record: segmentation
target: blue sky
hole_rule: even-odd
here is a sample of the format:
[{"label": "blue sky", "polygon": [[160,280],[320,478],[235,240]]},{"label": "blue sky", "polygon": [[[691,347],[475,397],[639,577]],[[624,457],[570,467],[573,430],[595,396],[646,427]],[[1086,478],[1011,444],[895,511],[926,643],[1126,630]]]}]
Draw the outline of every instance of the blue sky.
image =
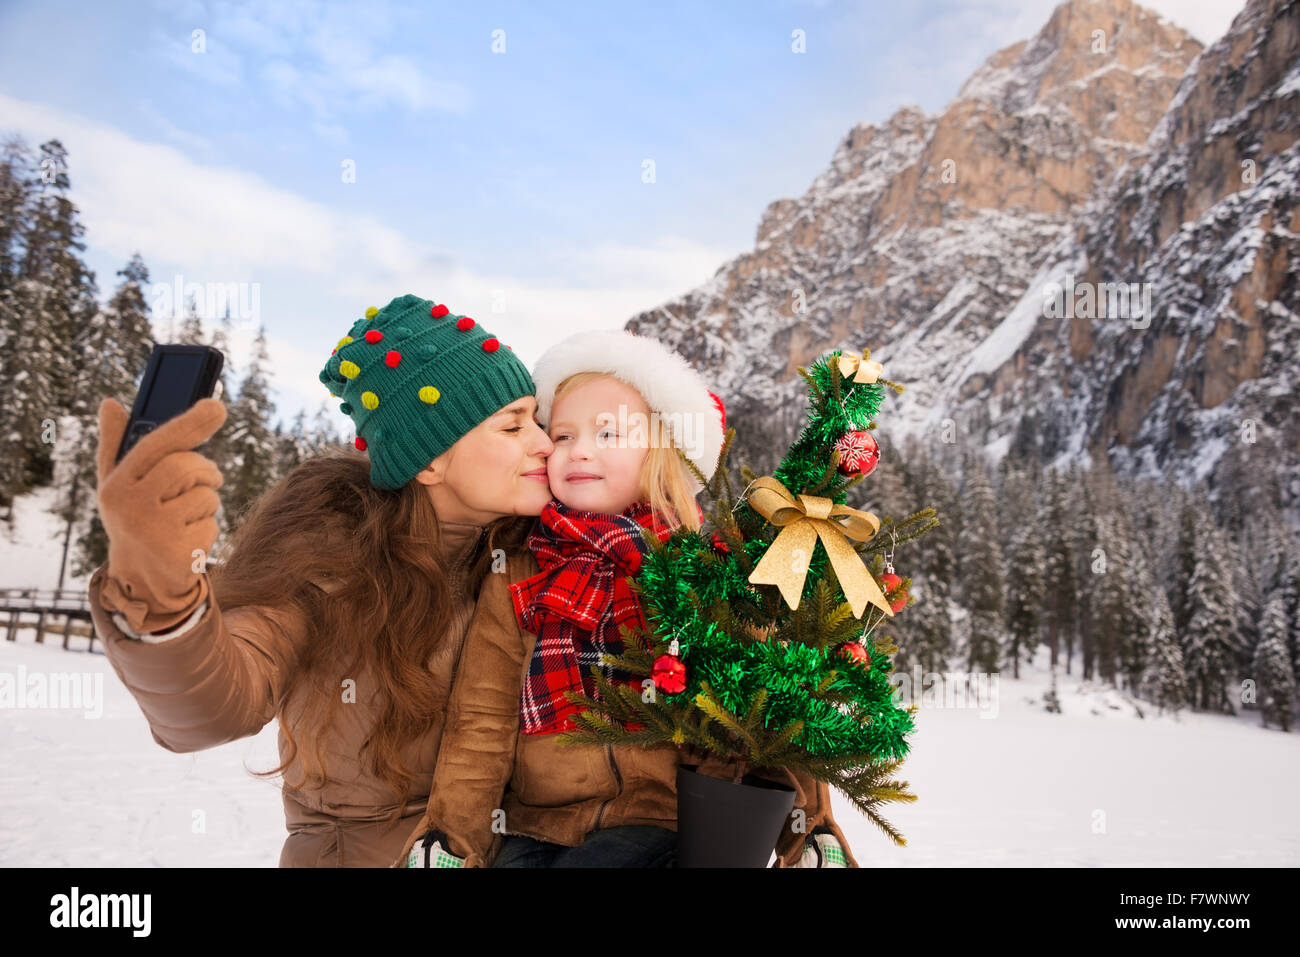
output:
[{"label": "blue sky", "polygon": [[[237,369],[258,319],[268,328],[277,401],[285,418],[328,397],[315,376],[335,342],[367,307],[411,291],[475,317],[531,363],[550,342],[581,328],[610,328],[707,280],[727,260],[751,247],[760,215],[775,198],[802,195],[854,123],[879,123],[905,103],[939,111],[990,53],[1037,32],[1055,4],[1046,0],[954,2],[499,3],[158,2],[118,3],[0,0],[0,133],[20,133],[32,146],[56,136],[69,148],[73,195],[87,228],[87,258],[106,297],[131,251],[140,250],[156,282],[257,283],[260,313],[238,330],[233,352]],[[1210,43],[1225,29],[1241,3],[1164,0],[1148,5]],[[804,31],[806,53],[792,52],[793,31]],[[645,160],[654,162],[654,183],[642,182]]]}]

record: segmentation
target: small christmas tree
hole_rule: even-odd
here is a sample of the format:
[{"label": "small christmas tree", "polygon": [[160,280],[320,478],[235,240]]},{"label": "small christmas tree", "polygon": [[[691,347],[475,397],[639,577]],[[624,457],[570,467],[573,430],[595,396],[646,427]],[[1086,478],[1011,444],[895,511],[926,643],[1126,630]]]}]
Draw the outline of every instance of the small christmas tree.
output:
[{"label": "small christmas tree", "polygon": [[649,745],[668,741],[695,754],[712,754],[734,763],[736,782],[750,769],[787,767],[838,788],[898,845],[906,841],[876,810],[881,803],[916,800],[893,775],[907,753],[915,706],[899,708],[889,679],[897,646],[875,629],[907,604],[911,579],[893,574],[892,551],[938,525],[934,510],[928,508],[895,522],[846,506],[847,493],[874,469],[880,451],[869,430],[888,387],[901,392],[864,353],[832,352],[800,372],[809,387],[808,423],[771,477],[741,469],[747,487],[737,499],[725,462],[736,430],[728,430],[714,478],[706,484],[706,523],[698,533],[680,529],[664,543],[647,534],[650,549],[633,584],[654,634],[624,634],[624,654],[608,662],[638,678],[631,683],[613,682],[596,672],[596,698],[570,692],[569,699],[584,709],[561,739],[572,743]]}]

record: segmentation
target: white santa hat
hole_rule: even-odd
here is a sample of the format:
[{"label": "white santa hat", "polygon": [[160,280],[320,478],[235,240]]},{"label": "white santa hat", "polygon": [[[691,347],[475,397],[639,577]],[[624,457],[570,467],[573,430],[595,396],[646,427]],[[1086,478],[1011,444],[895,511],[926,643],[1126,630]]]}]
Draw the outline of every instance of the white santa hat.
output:
[{"label": "white santa hat", "polygon": [[[655,340],[619,329],[582,331],[549,348],[536,363],[532,375],[537,390],[538,418],[548,426],[555,390],[564,379],[579,372],[608,373],[639,391],[652,412],[659,412],[675,444],[707,479],[713,477],[724,440],[725,409],[720,399],[709,390],[700,375],[682,356]],[[698,481],[691,476],[693,490],[699,491]]]}]

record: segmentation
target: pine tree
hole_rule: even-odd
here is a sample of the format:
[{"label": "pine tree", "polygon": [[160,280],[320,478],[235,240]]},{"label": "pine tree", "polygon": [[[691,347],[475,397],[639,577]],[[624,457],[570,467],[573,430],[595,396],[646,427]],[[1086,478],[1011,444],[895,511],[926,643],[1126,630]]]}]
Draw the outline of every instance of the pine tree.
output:
[{"label": "pine tree", "polygon": [[[207,345],[209,341],[204,329],[195,297],[191,294],[186,300],[182,321],[176,332],[176,343],[190,345]],[[225,378],[223,369],[223,383]]]},{"label": "pine tree", "polygon": [[25,437],[22,419],[23,407],[13,399],[13,379],[18,370],[20,356],[16,346],[23,331],[18,300],[18,284],[21,277],[24,238],[29,232],[28,222],[34,185],[30,174],[32,163],[30,153],[21,139],[14,138],[6,141],[0,159],[0,503],[12,521],[12,499],[23,490],[23,474],[25,470],[25,451],[20,448]]},{"label": "pine tree", "polygon": [[898,668],[905,674],[915,665],[920,665],[923,671],[937,673],[949,670],[948,663],[953,652],[952,601],[956,568],[954,526],[946,519],[957,512],[957,492],[933,459],[914,443],[908,454],[909,473],[917,476],[911,485],[913,496],[908,509],[916,512],[929,505],[946,520],[927,535],[927,547],[914,574],[910,592],[916,599],[904,619],[897,622],[900,650],[897,657]]},{"label": "pine tree", "polygon": [[53,446],[58,440],[57,423],[69,401],[76,375],[76,337],[95,311],[95,281],[79,254],[85,249],[77,209],[68,197],[67,153],[56,139],[41,145],[39,166],[25,170],[27,203],[21,214],[19,238],[21,258],[12,250],[6,256],[17,263],[17,274],[5,296],[6,362],[0,373],[0,497],[11,504],[17,495],[51,480],[54,462]]},{"label": "pine tree", "polygon": [[1045,595],[1045,557],[1040,530],[1035,523],[1026,523],[1014,532],[1008,555],[1008,573],[1006,589],[1006,624],[1010,639],[1008,650],[1013,670],[1013,677],[1019,679],[1020,660],[1031,660],[1038,643],[1038,632],[1042,606]]},{"label": "pine tree", "polygon": [[247,509],[270,485],[273,479],[277,449],[271,430],[271,420],[274,410],[266,374],[269,361],[264,328],[259,330],[248,367],[236,398],[229,411],[228,458],[223,469],[225,480],[220,490],[224,512],[230,529],[235,528]]},{"label": "pine tree", "polygon": [[1079,598],[1079,631],[1083,679],[1089,680],[1099,677],[1112,682],[1115,674],[1117,636],[1115,630],[1120,612],[1116,589],[1120,583],[1113,567],[1124,559],[1113,529],[1113,516],[1116,505],[1108,463],[1100,456],[1082,478],[1075,534],[1080,547],[1080,564],[1077,569],[1076,585]]},{"label": "pine tree", "polygon": [[74,453],[75,466],[68,497],[60,503],[59,513],[69,529],[82,525],[72,562],[74,575],[86,576],[107,559],[107,537],[90,496],[97,484],[95,453],[98,437],[98,404],[105,397],[113,397],[130,410],[139,381],[153,347],[152,327],[144,290],[149,282],[149,270],[137,252],[117,274],[122,280],[105,308],[97,312],[85,329],[82,347],[87,361],[80,368],[69,413],[76,421],[80,438]]},{"label": "pine tree", "polygon": [[1152,651],[1142,685],[1142,695],[1157,705],[1161,712],[1168,710],[1176,712],[1185,706],[1187,701],[1187,677],[1184,668],[1182,651],[1174,628],[1172,612],[1163,590],[1157,589],[1153,593],[1150,628]]},{"label": "pine tree", "polygon": [[1183,640],[1185,665],[1196,708],[1233,711],[1225,692],[1238,648],[1236,612],[1234,608],[1236,600],[1221,533],[1207,510],[1197,512],[1194,522],[1195,562],[1186,597],[1189,621]]},{"label": "pine tree", "polygon": [[963,521],[959,552],[963,556],[962,575],[963,601],[970,615],[970,629],[968,649],[968,667],[971,672],[993,673],[999,671],[1004,607],[1004,576],[997,515],[997,502],[987,468],[981,455],[977,453],[967,457],[964,473],[965,480],[961,507]]},{"label": "pine tree", "polygon": [[1285,732],[1290,732],[1296,701],[1296,683],[1288,657],[1286,646],[1287,623],[1283,598],[1279,595],[1271,600],[1263,610],[1259,627],[1260,638],[1255,650],[1251,669],[1256,679],[1257,702],[1264,727],[1275,724]]},{"label": "pine tree", "polygon": [[1066,674],[1070,673],[1075,630],[1077,626],[1078,606],[1076,575],[1079,548],[1076,540],[1066,476],[1054,470],[1047,472],[1044,541],[1044,620],[1047,625],[1051,667],[1058,665],[1061,637],[1065,638]]},{"label": "pine tree", "polygon": [[1177,556],[1174,565],[1172,582],[1169,594],[1176,632],[1180,637],[1186,634],[1192,613],[1190,599],[1192,578],[1196,565],[1196,519],[1199,508],[1207,507],[1208,503],[1196,503],[1194,493],[1185,491],[1180,494]]},{"label": "pine tree", "polygon": [[1281,533],[1279,573],[1273,594],[1282,598],[1285,620],[1288,626],[1287,647],[1293,675],[1300,683],[1300,537],[1292,530]]}]

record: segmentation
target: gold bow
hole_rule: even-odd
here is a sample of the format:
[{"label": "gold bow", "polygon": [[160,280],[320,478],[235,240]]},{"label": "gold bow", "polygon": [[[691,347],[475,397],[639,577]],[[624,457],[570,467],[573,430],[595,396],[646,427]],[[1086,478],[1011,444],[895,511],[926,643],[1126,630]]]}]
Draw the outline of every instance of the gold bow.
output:
[{"label": "gold bow", "polygon": [[875,383],[883,372],[883,364],[867,358],[870,350],[864,349],[860,356],[846,350],[839,355],[838,366],[842,376],[847,379],[852,377],[852,381],[862,383]]},{"label": "gold bow", "polygon": [[879,519],[871,513],[835,503],[829,498],[799,494],[798,500],[773,476],[756,479],[749,497],[750,505],[770,522],[782,528],[748,579],[751,584],[775,584],[791,608],[798,608],[815,541],[820,538],[856,619],[861,618],[869,601],[891,618],[893,613],[877,582],[847,539],[866,542],[879,531]]}]

